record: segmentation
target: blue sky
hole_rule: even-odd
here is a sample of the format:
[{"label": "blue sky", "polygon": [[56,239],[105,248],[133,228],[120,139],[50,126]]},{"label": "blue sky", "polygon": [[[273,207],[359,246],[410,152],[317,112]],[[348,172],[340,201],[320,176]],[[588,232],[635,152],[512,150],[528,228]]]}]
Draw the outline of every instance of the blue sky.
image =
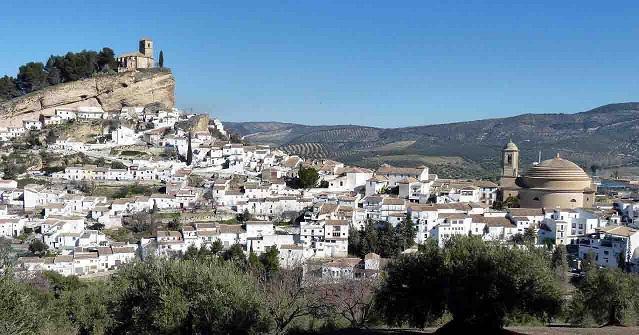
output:
[{"label": "blue sky", "polygon": [[228,121],[280,121],[310,124],[357,124],[387,127],[409,126],[507,116],[525,113],[573,113],[614,102],[637,101],[639,56],[639,1],[551,1],[335,1],[161,1],[60,1],[3,0],[0,12],[0,75],[15,75],[20,64],[33,60],[45,61],[48,55],[111,46],[117,53],[136,50],[138,37],[149,35],[155,40],[156,52],[164,49],[166,65],[172,68],[177,80],[176,98],[178,107],[209,113]]}]

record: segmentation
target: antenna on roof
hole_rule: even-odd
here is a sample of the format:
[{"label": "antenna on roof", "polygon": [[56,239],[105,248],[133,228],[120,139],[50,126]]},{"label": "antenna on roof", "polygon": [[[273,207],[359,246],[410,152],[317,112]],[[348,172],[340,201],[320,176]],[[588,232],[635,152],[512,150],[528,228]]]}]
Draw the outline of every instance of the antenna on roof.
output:
[{"label": "antenna on roof", "polygon": [[540,164],[541,160],[541,149],[538,154],[538,161],[533,163],[533,165],[537,165]]}]

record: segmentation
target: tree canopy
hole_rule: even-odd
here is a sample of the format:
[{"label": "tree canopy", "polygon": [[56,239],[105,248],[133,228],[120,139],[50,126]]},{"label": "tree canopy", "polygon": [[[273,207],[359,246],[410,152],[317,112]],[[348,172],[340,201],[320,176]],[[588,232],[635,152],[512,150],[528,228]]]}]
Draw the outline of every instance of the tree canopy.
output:
[{"label": "tree canopy", "polygon": [[156,260],[134,263],[119,271],[113,278],[114,294],[111,307],[113,311],[114,324],[112,333],[167,334],[184,334],[253,333],[266,330],[268,326],[267,316],[263,314],[263,301],[254,278],[243,272],[232,263],[219,261],[199,262],[188,260]]},{"label": "tree canopy", "polygon": [[502,328],[508,316],[522,314],[544,319],[549,318],[559,313],[562,302],[558,285],[547,259],[537,251],[510,247],[484,242],[478,237],[464,237],[452,237],[441,250],[433,243],[423,246],[416,255],[403,255],[395,262],[389,264],[387,279],[378,293],[380,309],[388,322],[394,324],[406,322],[412,325],[421,327],[443,315],[446,310],[452,315],[453,319],[445,328],[455,332],[482,329],[489,330]]},{"label": "tree canopy", "polygon": [[105,46],[100,52],[85,50],[77,53],[69,52],[63,56],[55,55],[51,55],[45,65],[41,62],[29,62],[19,67],[18,72],[15,78],[7,76],[0,78],[0,101],[8,100],[35,91],[39,90],[48,86],[88,78],[99,72],[117,71],[117,63],[113,50]]},{"label": "tree canopy", "polygon": [[570,315],[569,322],[584,326],[600,325],[612,325],[637,324],[639,313],[639,278],[632,274],[625,273],[618,269],[590,269],[586,274],[584,280],[577,285],[577,291],[570,305]]},{"label": "tree canopy", "polygon": [[319,179],[319,173],[315,168],[311,167],[305,167],[301,166],[298,173],[299,179],[299,188],[312,188],[317,186]]}]

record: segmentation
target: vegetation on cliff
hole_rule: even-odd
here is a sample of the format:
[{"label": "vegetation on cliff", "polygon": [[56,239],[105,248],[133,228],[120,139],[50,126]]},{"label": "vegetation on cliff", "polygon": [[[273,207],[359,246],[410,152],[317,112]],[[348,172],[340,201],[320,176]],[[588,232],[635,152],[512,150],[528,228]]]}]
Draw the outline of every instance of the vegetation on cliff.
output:
[{"label": "vegetation on cliff", "polygon": [[29,62],[21,66],[16,77],[5,76],[0,79],[0,101],[8,100],[35,91],[39,90],[48,86],[88,78],[97,73],[104,72],[111,72],[117,70],[117,63],[112,49],[105,47],[100,52],[85,50],[77,53],[69,52],[65,56],[51,55],[45,65],[41,62]]}]

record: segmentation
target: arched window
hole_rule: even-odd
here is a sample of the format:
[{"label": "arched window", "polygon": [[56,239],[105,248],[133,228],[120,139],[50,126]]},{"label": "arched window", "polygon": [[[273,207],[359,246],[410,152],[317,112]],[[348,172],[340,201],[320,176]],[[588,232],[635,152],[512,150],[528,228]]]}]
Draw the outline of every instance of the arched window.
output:
[{"label": "arched window", "polygon": [[509,154],[507,156],[507,164],[510,165],[512,164],[512,156],[513,155]]},{"label": "arched window", "polygon": [[576,199],[571,199],[570,202],[572,203],[576,203],[577,202]]},{"label": "arched window", "polygon": [[537,197],[534,197],[533,200],[535,201],[539,201],[541,200]]}]

